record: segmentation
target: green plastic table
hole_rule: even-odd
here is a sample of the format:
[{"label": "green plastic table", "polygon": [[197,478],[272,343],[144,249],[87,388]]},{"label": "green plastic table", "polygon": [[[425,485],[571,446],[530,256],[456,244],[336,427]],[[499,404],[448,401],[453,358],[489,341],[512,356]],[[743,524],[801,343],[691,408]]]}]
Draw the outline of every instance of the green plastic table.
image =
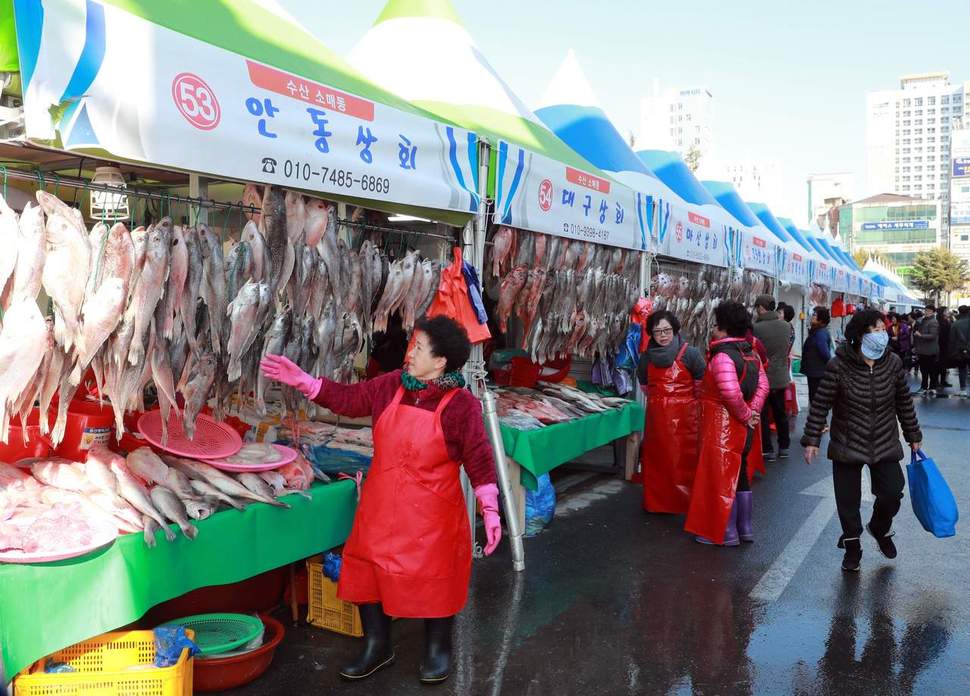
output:
[{"label": "green plastic table", "polygon": [[155,605],[201,587],[237,582],[338,546],[349,535],[356,507],[356,489],[350,480],[325,485],[317,483],[309,490],[313,500],[294,494],[283,499],[293,507],[288,510],[256,502],[243,511],[225,510],[196,523],[200,533],[194,541],[187,540],[172,524],[178,535],[176,541],[168,544],[160,533],[155,549],[146,547],[141,533],[121,536],[108,548],[80,558],[46,564],[26,565],[0,564],[0,643],[7,681],[31,663],[55,651],[131,623]]},{"label": "green plastic table", "polygon": [[537,477],[595,448],[605,445],[643,429],[645,417],[645,409],[634,401],[621,408],[530,431],[520,431],[502,424],[501,431],[506,454],[521,467],[521,484],[531,490],[537,489]]}]

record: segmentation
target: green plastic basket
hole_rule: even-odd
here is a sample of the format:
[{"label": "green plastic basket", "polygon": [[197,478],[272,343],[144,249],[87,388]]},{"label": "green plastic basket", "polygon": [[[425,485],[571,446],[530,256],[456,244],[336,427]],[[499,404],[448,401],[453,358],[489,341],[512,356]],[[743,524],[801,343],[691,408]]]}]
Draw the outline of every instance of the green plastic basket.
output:
[{"label": "green plastic basket", "polygon": [[264,630],[264,625],[258,617],[244,614],[228,613],[211,613],[191,616],[167,622],[163,625],[180,625],[195,632],[194,642],[197,644],[202,655],[207,656],[219,655],[236,649],[260,637]]}]

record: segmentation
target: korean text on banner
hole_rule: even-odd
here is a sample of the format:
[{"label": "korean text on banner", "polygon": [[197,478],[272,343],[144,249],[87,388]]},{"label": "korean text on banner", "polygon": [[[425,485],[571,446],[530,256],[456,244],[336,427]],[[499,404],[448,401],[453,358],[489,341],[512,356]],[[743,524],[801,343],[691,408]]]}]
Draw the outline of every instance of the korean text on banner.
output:
[{"label": "korean text on banner", "polygon": [[533,231],[625,248],[644,250],[649,249],[650,229],[649,220],[655,207],[648,198],[619,183],[574,168],[501,140],[497,151],[495,222]]},{"label": "korean text on banner", "polygon": [[770,242],[767,235],[771,233],[760,234],[754,230],[744,230],[743,235],[743,267],[747,269],[765,272],[774,275],[776,271],[776,260],[775,245]]},{"label": "korean text on banner", "polygon": [[711,264],[724,267],[729,265],[734,237],[728,227],[707,216],[672,205],[662,201],[659,222],[660,233],[659,252],[680,259],[706,264]]},{"label": "korean text on banner", "polygon": [[[30,69],[23,71],[26,132],[29,139],[60,142],[66,150],[105,151],[119,158],[186,170],[327,193],[452,211],[477,212],[477,137],[472,133],[286,72],[144,20],[113,5],[69,0],[45,0],[42,13],[33,11],[31,1],[15,4],[20,57]],[[50,111],[63,112],[55,122]]]}]

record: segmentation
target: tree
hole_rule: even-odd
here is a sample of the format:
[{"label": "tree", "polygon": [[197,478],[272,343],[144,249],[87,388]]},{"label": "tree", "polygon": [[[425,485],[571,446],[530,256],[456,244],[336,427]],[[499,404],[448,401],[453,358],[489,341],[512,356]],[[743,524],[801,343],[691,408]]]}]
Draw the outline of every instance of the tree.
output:
[{"label": "tree", "polygon": [[965,261],[943,247],[937,247],[927,251],[917,253],[911,272],[911,281],[914,287],[933,297],[938,303],[942,293],[960,289],[970,281],[970,269]]},{"label": "tree", "polygon": [[684,157],[685,162],[692,173],[696,173],[699,167],[700,160],[702,156],[701,152],[693,143]]}]

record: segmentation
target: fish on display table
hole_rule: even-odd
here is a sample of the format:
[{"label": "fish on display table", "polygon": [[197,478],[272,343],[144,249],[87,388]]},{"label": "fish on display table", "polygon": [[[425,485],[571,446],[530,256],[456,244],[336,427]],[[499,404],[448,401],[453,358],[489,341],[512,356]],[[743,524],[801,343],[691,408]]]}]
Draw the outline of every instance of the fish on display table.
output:
[{"label": "fish on display table", "polygon": [[125,460],[119,457],[111,460],[110,468],[118,480],[120,495],[137,510],[157,523],[163,531],[168,541],[174,541],[175,535],[168,526],[160,512],[156,509],[146,488],[135,478],[127,467]]},{"label": "fish on display table", "polygon": [[273,504],[282,507],[289,508],[289,505],[275,500],[274,492],[267,482],[256,473],[246,472],[237,475],[237,479],[250,491],[262,499],[274,500]]},{"label": "fish on display table", "polygon": [[203,480],[210,484],[226,495],[236,499],[240,498],[253,500],[266,503],[280,507],[290,507],[285,504],[275,500],[272,496],[261,495],[251,490],[237,480],[207,464],[192,460],[180,459],[174,464],[190,478]]},{"label": "fish on display table", "polygon": [[178,525],[185,537],[191,540],[196,538],[198,531],[189,521],[185,506],[173,492],[161,485],[155,485],[150,492],[151,500],[159,511],[167,518]]}]

